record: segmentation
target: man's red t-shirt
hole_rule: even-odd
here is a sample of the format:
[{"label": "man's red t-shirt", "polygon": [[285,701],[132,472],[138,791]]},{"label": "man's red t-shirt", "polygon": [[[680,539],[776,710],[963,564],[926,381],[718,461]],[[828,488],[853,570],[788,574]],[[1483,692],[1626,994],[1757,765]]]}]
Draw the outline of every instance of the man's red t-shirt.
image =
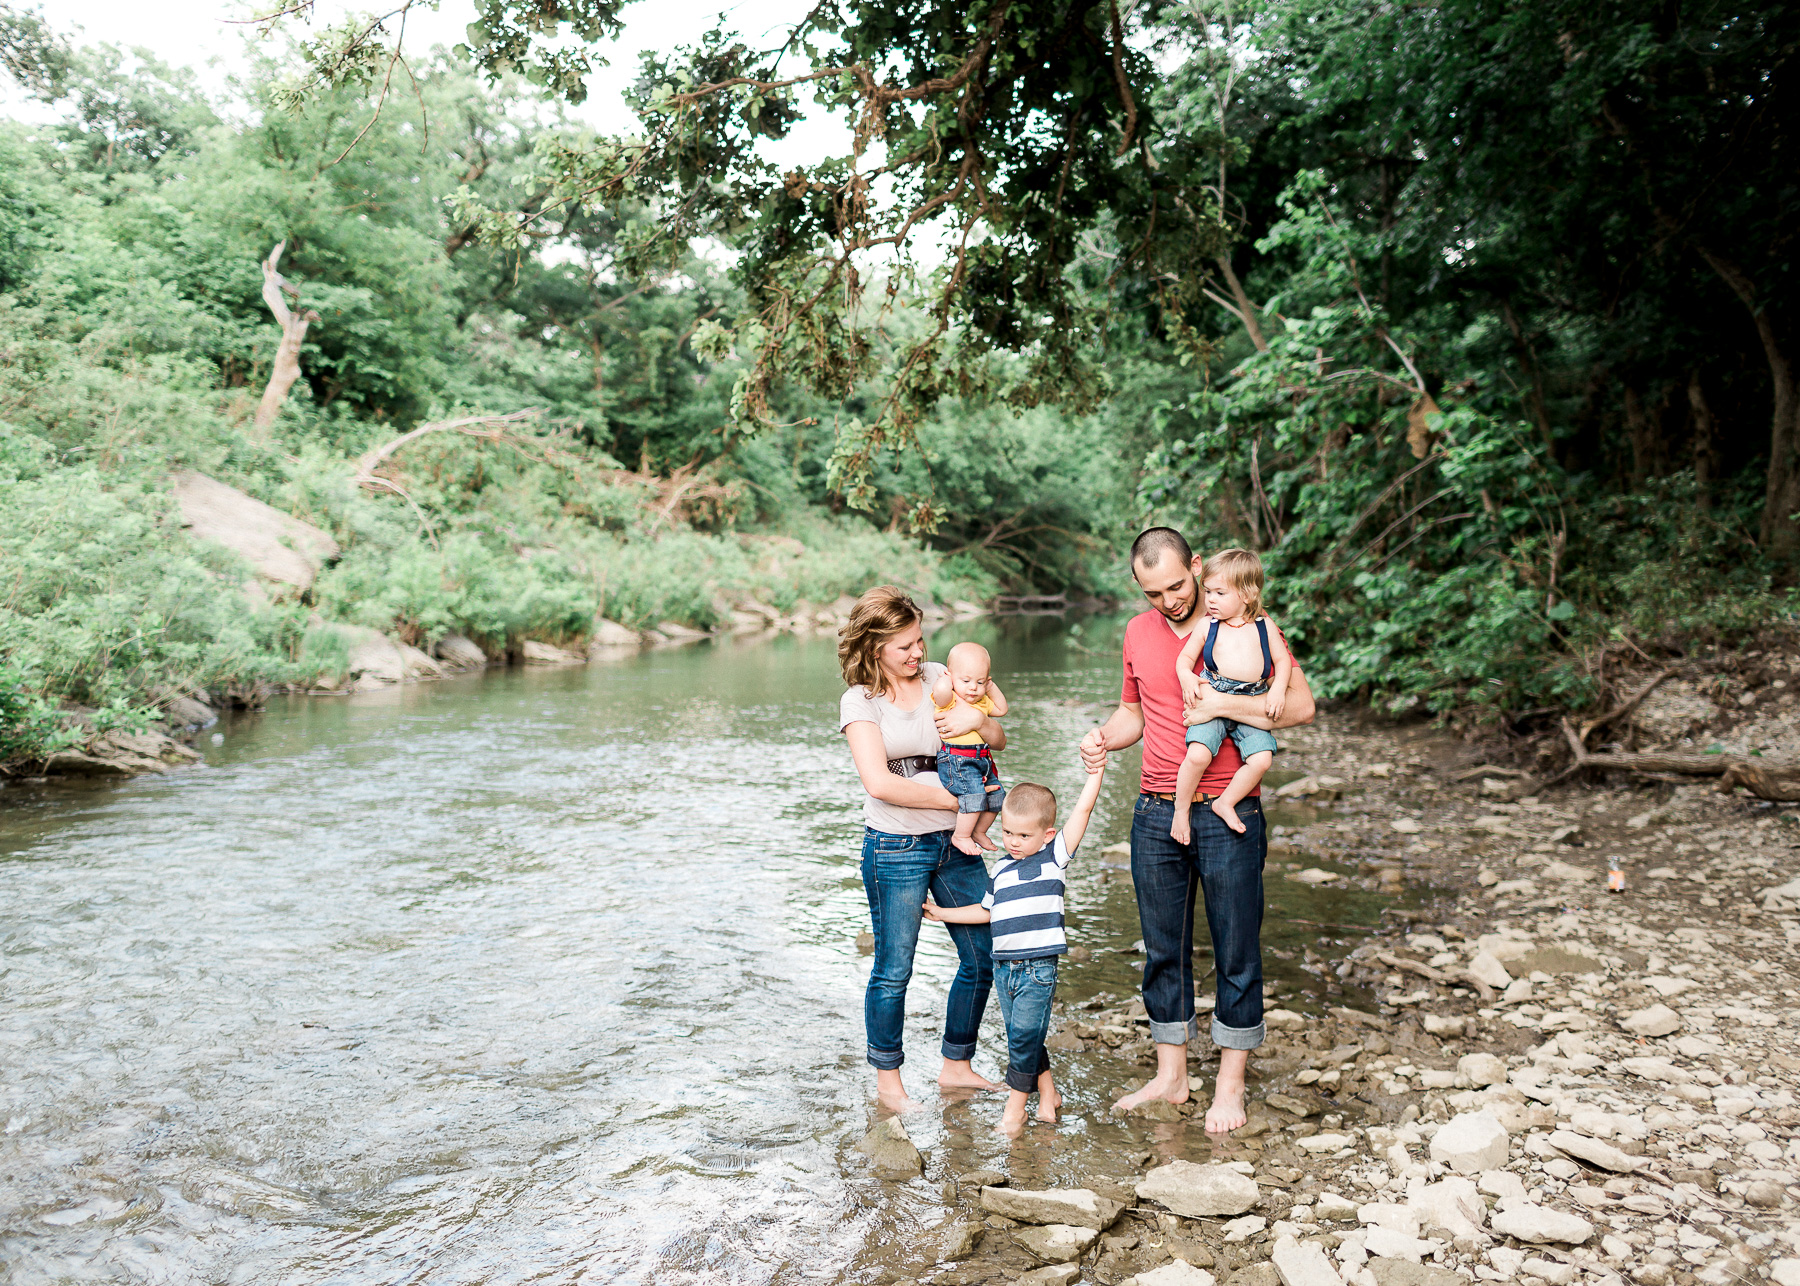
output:
[{"label": "man's red t-shirt", "polygon": [[[1129,621],[1124,635],[1122,702],[1141,704],[1144,721],[1141,790],[1151,792],[1173,792],[1186,750],[1186,728],[1176,661],[1188,637],[1178,636],[1163,615],[1152,608]],[[1236,745],[1228,736],[1204,773],[1198,792],[1205,794],[1221,794],[1243,762]],[[1278,628],[1274,633],[1282,648],[1288,647]],[[1206,629],[1203,616],[1194,628]]]}]

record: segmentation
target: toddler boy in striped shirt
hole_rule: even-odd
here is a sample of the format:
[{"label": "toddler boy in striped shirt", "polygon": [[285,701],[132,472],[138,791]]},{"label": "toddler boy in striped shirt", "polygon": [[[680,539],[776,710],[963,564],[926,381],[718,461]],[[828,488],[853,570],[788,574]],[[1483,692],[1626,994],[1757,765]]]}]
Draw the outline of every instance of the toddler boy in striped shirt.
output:
[{"label": "toddler boy in striped shirt", "polygon": [[1056,798],[1047,787],[1021,782],[1010,790],[1000,813],[1005,856],[991,873],[988,893],[979,905],[944,908],[928,898],[924,905],[925,918],[945,923],[990,923],[995,965],[993,984],[1007,1029],[1009,1098],[999,1129],[1013,1135],[1023,1128],[1030,1093],[1035,1089],[1039,1097],[1037,1120],[1055,1123],[1061,1101],[1054,1085],[1045,1044],[1055,992],[1058,956],[1067,951],[1064,923],[1064,876],[1070,859],[1082,840],[1103,782],[1105,764],[1102,756],[1060,832],[1056,826]]}]

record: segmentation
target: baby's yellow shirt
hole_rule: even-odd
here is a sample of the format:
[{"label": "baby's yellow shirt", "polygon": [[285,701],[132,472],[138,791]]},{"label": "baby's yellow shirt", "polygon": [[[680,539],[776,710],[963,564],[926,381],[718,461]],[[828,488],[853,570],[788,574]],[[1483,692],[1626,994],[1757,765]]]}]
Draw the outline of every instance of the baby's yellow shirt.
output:
[{"label": "baby's yellow shirt", "polygon": [[[970,746],[986,744],[978,728],[960,736],[943,738],[944,744],[960,746]],[[976,702],[965,702],[986,715],[994,715],[995,707],[991,698],[984,695]],[[953,695],[950,705],[937,706],[934,697],[934,707],[938,709],[949,709],[960,699]]]}]

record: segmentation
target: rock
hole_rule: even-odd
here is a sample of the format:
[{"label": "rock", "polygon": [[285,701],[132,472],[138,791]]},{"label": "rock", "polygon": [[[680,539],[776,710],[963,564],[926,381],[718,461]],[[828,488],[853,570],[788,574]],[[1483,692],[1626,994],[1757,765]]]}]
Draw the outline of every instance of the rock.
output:
[{"label": "rock", "polygon": [[189,696],[176,694],[165,699],[162,704],[164,715],[169,724],[177,728],[204,728],[217,721],[217,715],[211,706]]},{"label": "rock", "polygon": [[1427,1185],[1408,1199],[1407,1206],[1419,1213],[1422,1230],[1441,1229],[1452,1238],[1479,1235],[1487,1216],[1487,1208],[1474,1181],[1466,1178],[1448,1177],[1436,1183]]},{"label": "rock", "polygon": [[1389,1202],[1377,1202],[1363,1205],[1357,1209],[1357,1220],[1364,1226],[1385,1228],[1412,1237],[1416,1236],[1422,1229],[1422,1213],[1410,1206]]},{"label": "rock", "polygon": [[1284,1237],[1277,1240],[1271,1257],[1283,1286],[1343,1286],[1342,1280],[1319,1245],[1303,1243],[1292,1237]]},{"label": "rock", "polygon": [[392,640],[374,630],[351,626],[337,626],[338,632],[349,635],[348,677],[363,690],[405,682],[408,670],[406,657]]},{"label": "rock", "polygon": [[1551,1145],[1566,1154],[1580,1159],[1598,1167],[1620,1173],[1634,1173],[1643,1163],[1642,1159],[1628,1154],[1606,1142],[1568,1130],[1557,1130],[1548,1135]]},{"label": "rock", "polygon": [[1281,1278],[1279,1272],[1273,1263],[1265,1261],[1241,1269],[1230,1277],[1227,1286],[1281,1286]]},{"label": "rock", "polygon": [[1214,1286],[1215,1279],[1212,1273],[1177,1259],[1137,1275],[1135,1280],[1139,1286]]},{"label": "rock", "polygon": [[1369,1261],[1365,1268],[1373,1277],[1378,1286],[1467,1286],[1466,1280],[1454,1272],[1433,1266],[1413,1263],[1402,1259],[1378,1258]]},{"label": "rock", "polygon": [[1526,1194],[1523,1182],[1519,1175],[1503,1170],[1494,1170],[1481,1173],[1478,1183],[1479,1191],[1502,1199],[1511,1198],[1521,1201],[1525,1200]]},{"label": "rock", "polygon": [[42,774],[49,776],[108,777],[127,777],[143,771],[166,771],[163,767],[134,766],[124,761],[106,758],[72,750],[60,750],[52,753],[44,762]]},{"label": "rock", "polygon": [[1675,1011],[1659,1003],[1630,1014],[1620,1021],[1620,1027],[1635,1035],[1654,1038],[1669,1035],[1680,1029],[1684,1023],[1681,1016]]},{"label": "rock", "polygon": [[1544,1280],[1555,1286],[1570,1286],[1576,1279],[1578,1272],[1574,1265],[1533,1257],[1525,1260],[1521,1266],[1521,1271],[1526,1275]]},{"label": "rock", "polygon": [[1318,1113],[1321,1109],[1316,1105],[1287,1094],[1275,1093],[1267,1096],[1264,1101],[1271,1107],[1303,1119]]},{"label": "rock", "polygon": [[1166,1123],[1172,1123],[1187,1119],[1177,1105],[1160,1098],[1153,1098],[1136,1105],[1127,1113],[1131,1117]]},{"label": "rock", "polygon": [[1479,950],[1469,963],[1469,973],[1478,980],[1495,989],[1503,989],[1511,983],[1512,977],[1505,967],[1492,952]]},{"label": "rock", "polygon": [[1080,1272],[1079,1267],[1071,1262],[1047,1266],[1026,1272],[1013,1279],[1014,1286],[1065,1286],[1076,1279]]},{"label": "rock", "polygon": [[616,622],[597,617],[594,622],[589,644],[589,651],[597,649],[636,650],[642,645],[642,640],[636,631]]},{"label": "rock", "polygon": [[1178,1215],[1190,1218],[1210,1218],[1242,1215],[1259,1202],[1258,1186],[1253,1178],[1221,1165],[1200,1165],[1184,1160],[1177,1160],[1151,1171],[1135,1186],[1139,1198],[1157,1201]]},{"label": "rock", "polygon": [[1423,1027],[1429,1035],[1460,1035],[1465,1031],[1466,1021],[1463,1017],[1430,1012],[1423,1015]]},{"label": "rock", "polygon": [[541,665],[564,666],[585,664],[585,657],[550,644],[535,640],[526,640],[521,646],[521,655],[526,665]]},{"label": "rock", "polygon": [[323,564],[339,556],[339,545],[329,534],[217,480],[189,470],[174,475],[171,482],[183,526],[196,538],[222,545],[244,559],[261,579],[303,591],[310,588]]},{"label": "rock", "polygon": [[1691,1084],[1694,1080],[1693,1074],[1685,1069],[1673,1065],[1664,1058],[1626,1058],[1620,1064],[1626,1071],[1648,1080],[1677,1085]]},{"label": "rock", "polygon": [[1783,1202],[1785,1195],[1783,1187],[1778,1183],[1768,1180],[1754,1180],[1747,1187],[1743,1195],[1746,1204],[1759,1209],[1777,1209]]},{"label": "rock", "polygon": [[1509,1155],[1510,1141],[1506,1129],[1494,1115],[1486,1111],[1456,1115],[1432,1136],[1429,1152],[1431,1158],[1462,1174],[1475,1174],[1504,1167]]},{"label": "rock", "polygon": [[905,1129],[900,1117],[893,1116],[877,1123],[861,1140],[860,1149],[872,1159],[877,1169],[898,1174],[920,1175],[924,1167],[923,1159]]},{"label": "rock", "polygon": [[485,668],[488,659],[481,648],[465,636],[451,633],[439,639],[432,647],[438,660],[453,670],[468,670]]},{"label": "rock", "polygon": [[1338,1152],[1353,1145],[1354,1139],[1347,1135],[1334,1132],[1323,1132],[1296,1140],[1296,1145],[1309,1154],[1317,1155]]},{"label": "rock", "polygon": [[1396,832],[1403,834],[1417,834],[1423,831],[1423,825],[1415,819],[1408,817],[1396,817],[1390,823],[1391,828]]},{"label": "rock", "polygon": [[1477,1088],[1505,1084],[1508,1077],[1508,1070],[1504,1060],[1490,1053],[1473,1053],[1464,1056],[1458,1060],[1457,1071],[1468,1079]]},{"label": "rock", "polygon": [[1535,948],[1520,956],[1516,962],[1516,972],[1523,975],[1539,971],[1551,974],[1573,973],[1580,974],[1600,972],[1604,969],[1603,962],[1590,955],[1561,947],[1552,946]]},{"label": "rock", "polygon": [[957,1177],[958,1186],[979,1188],[984,1187],[1002,1187],[1007,1186],[1008,1181],[1005,1175],[997,1171],[986,1169],[969,1171]]},{"label": "rock", "polygon": [[417,681],[444,677],[445,671],[438,661],[422,650],[404,643],[397,643],[409,680]]},{"label": "rock", "polygon": [[1364,1239],[1365,1250],[1372,1256],[1400,1259],[1415,1263],[1440,1246],[1436,1242],[1412,1237],[1396,1230],[1379,1226],[1372,1226],[1365,1230]]},{"label": "rock", "polygon": [[1771,1280],[1779,1286],[1800,1286],[1800,1258],[1781,1258],[1772,1262],[1769,1266]]},{"label": "rock", "polygon": [[1575,1215],[1534,1204],[1520,1204],[1494,1214],[1490,1222],[1493,1231],[1522,1241],[1544,1243],[1580,1244],[1590,1239],[1594,1231],[1592,1223]]},{"label": "rock", "polygon": [[[1632,1280],[1642,1286],[1666,1286],[1672,1279],[1671,1270],[1663,1264],[1647,1262],[1635,1265],[1631,1270]],[[1800,1277],[1796,1277],[1788,1286],[1800,1286]]]},{"label": "rock", "polygon": [[1571,882],[1584,881],[1590,878],[1592,873],[1584,868],[1558,860],[1552,860],[1543,868],[1542,873],[1546,878],[1558,879]]},{"label": "rock", "polygon": [[1302,1014],[1283,1008],[1275,1008],[1264,1011],[1264,1023],[1269,1029],[1288,1031],[1303,1030],[1307,1025],[1307,1020]]},{"label": "rock", "polygon": [[1088,1189],[1021,1190],[991,1186],[982,1188],[980,1201],[983,1209],[1023,1222],[1041,1225],[1062,1224],[1102,1231],[1115,1222],[1124,1208],[1124,1204],[1098,1195]]},{"label": "rock", "polygon": [[1267,1218],[1257,1215],[1246,1215],[1226,1222],[1222,1227],[1223,1240],[1228,1243],[1242,1242],[1264,1231],[1268,1226]]},{"label": "rock", "polygon": [[988,1230],[980,1223],[969,1221],[956,1221],[944,1228],[939,1237],[939,1258],[943,1261],[954,1261],[966,1258],[972,1254]]},{"label": "rock", "polygon": [[1343,1221],[1358,1218],[1358,1204],[1336,1193],[1326,1192],[1317,1197],[1314,1204],[1315,1217],[1322,1220]]},{"label": "rock", "polygon": [[1095,1229],[1064,1224],[1049,1224],[1018,1229],[1013,1232],[1013,1239],[1039,1260],[1046,1263],[1063,1263],[1077,1259],[1095,1241],[1099,1234]]},{"label": "rock", "polygon": [[707,632],[673,621],[662,621],[655,627],[658,632],[671,640],[696,641],[710,637]]},{"label": "rock", "polygon": [[1341,874],[1319,868],[1308,868],[1300,871],[1289,873],[1286,878],[1293,881],[1311,885],[1317,885],[1327,883],[1341,879]]}]

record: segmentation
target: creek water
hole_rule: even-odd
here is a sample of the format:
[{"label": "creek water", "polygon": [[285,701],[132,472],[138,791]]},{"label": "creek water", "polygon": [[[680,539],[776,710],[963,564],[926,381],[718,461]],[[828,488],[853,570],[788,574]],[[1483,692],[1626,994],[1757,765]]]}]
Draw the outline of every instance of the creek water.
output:
[{"label": "creek water", "polygon": [[[509,671],[328,701],[291,699],[202,735],[204,766],[120,785],[10,788],[0,795],[0,1271],[9,1282],[303,1283],[760,1282],[842,1279],[943,1219],[936,1183],[889,1184],[868,1177],[853,1146],[873,1118],[860,1015],[866,969],[856,781],[834,719],[838,694],[832,639],[783,639],[664,650],[582,669]],[[991,1134],[1002,1100],[936,1095],[938,1017],[955,958],[946,934],[926,926],[909,1001],[907,1082],[927,1106],[908,1125],[938,1172],[998,1163],[1049,1182],[1106,1167],[1149,1123],[1112,1121],[1104,1109],[1122,1074],[1102,1061],[1066,1060],[1067,1123],[1011,1144]],[[1074,743],[1117,700],[1117,649],[1040,620],[975,622],[933,640],[934,656],[962,636],[987,642],[1013,707],[1003,773],[1046,782],[1067,799],[1081,783]],[[1137,775],[1135,751],[1118,761],[1070,884],[1071,935],[1092,957],[1065,969],[1065,999],[1135,991],[1138,931],[1129,880],[1099,852],[1127,834]],[[1288,953],[1377,918],[1384,897],[1271,880],[1266,944]],[[1271,952],[1270,978],[1304,1008],[1319,980]],[[996,1075],[1005,1052],[997,1005],[990,1004],[976,1066]]]}]

